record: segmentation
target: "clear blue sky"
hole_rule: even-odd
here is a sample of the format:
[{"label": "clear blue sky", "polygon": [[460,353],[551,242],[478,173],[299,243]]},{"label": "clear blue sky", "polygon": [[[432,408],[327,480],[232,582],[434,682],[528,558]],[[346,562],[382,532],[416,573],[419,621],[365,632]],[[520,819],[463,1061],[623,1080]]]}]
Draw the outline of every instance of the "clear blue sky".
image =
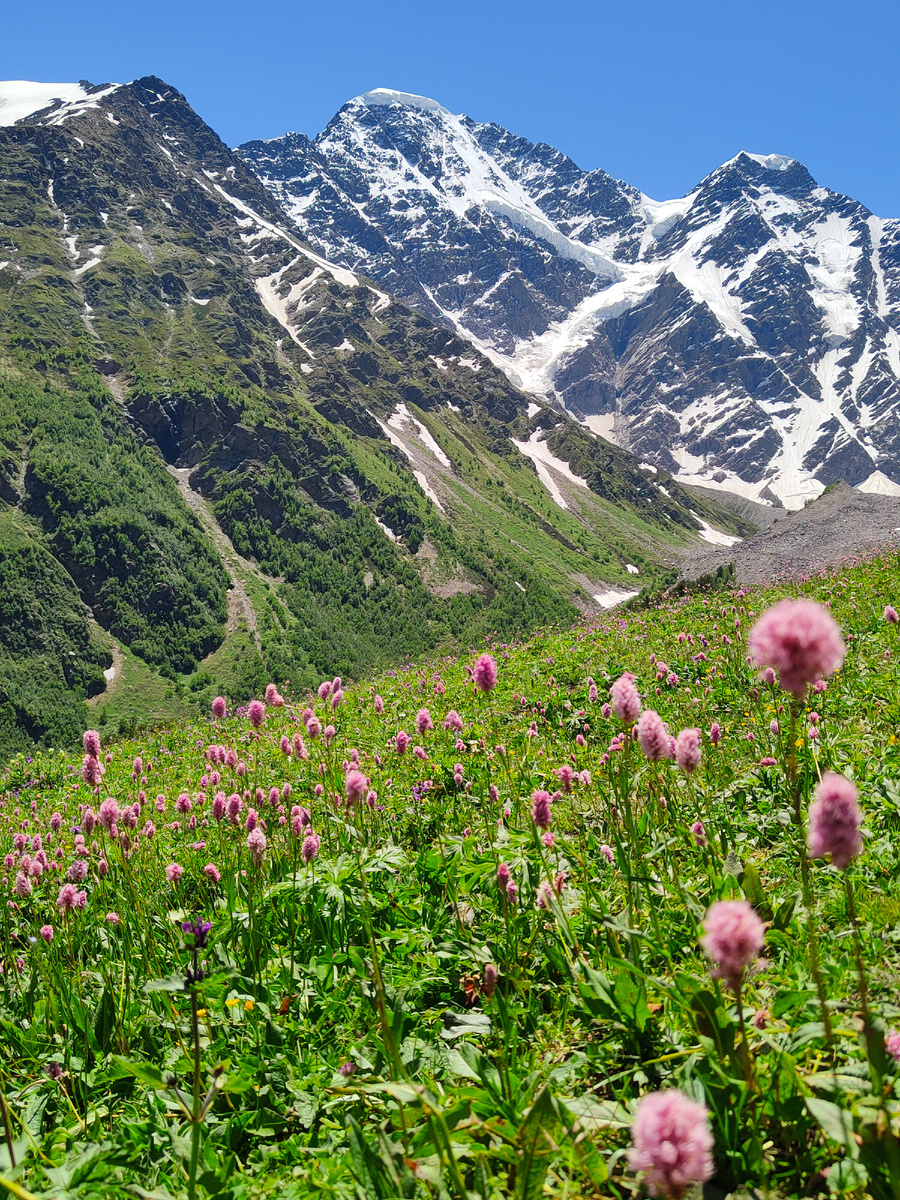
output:
[{"label": "clear blue sky", "polygon": [[116,0],[44,0],[38,5],[6,0],[0,44],[0,78],[105,82],[156,74],[181,90],[201,116],[230,144],[296,129],[314,136],[348,98],[377,86],[422,93],[480,120],[493,120],[533,140],[550,142],[585,168],[600,166],[659,200],[682,194],[712,169],[741,149],[789,154],[803,161],[821,183],[854,196],[881,216],[900,216],[900,89],[896,50],[900,41],[900,4],[895,0],[485,0],[329,0],[237,4],[232,0]]}]

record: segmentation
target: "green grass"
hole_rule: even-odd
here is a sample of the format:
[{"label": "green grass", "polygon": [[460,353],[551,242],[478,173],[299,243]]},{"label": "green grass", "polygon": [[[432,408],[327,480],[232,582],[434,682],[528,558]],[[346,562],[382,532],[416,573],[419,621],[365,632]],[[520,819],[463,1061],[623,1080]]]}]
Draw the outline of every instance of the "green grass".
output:
[{"label": "green grass", "polygon": [[[888,1127],[900,1117],[897,1063],[884,1053],[884,1034],[900,1021],[897,852],[900,847],[900,645],[881,611],[900,594],[900,557],[894,555],[800,584],[665,596],[513,644],[490,641],[500,680],[489,696],[475,692],[467,672],[475,656],[431,658],[348,690],[339,707],[301,692],[268,709],[258,734],[241,708],[219,723],[193,717],[133,655],[107,704],[103,781],[95,796],[79,779],[80,758],[49,750],[9,760],[3,781],[8,894],[23,866],[13,838],[40,832],[49,867],[7,909],[0,931],[0,1037],[14,1169],[0,1132],[0,1173],[40,1196],[253,1197],[632,1197],[638,1185],[624,1158],[636,1103],[644,1093],[677,1087],[705,1106],[714,1138],[712,1192],[806,1196],[827,1169],[831,1193],[890,1198],[898,1181]],[[798,593],[829,603],[848,643],[846,661],[824,690],[799,703],[756,680],[745,659],[746,632],[769,603]],[[845,874],[817,859],[802,884],[805,813],[820,775],[832,769],[855,781],[864,815],[864,851]],[[603,707],[610,683],[627,669],[673,731],[696,725],[703,731],[702,765],[688,778],[672,763],[648,763]],[[746,897],[766,925],[764,954],[742,980],[743,1026],[731,988],[713,979],[698,940],[710,904]],[[77,853],[72,828],[106,796],[141,813],[86,837],[85,909],[63,915],[56,896]],[[259,666],[249,630],[239,629],[205,666],[240,687]],[[168,703],[170,726],[127,739],[107,734],[119,718],[146,717]],[[348,765],[358,757],[373,804],[344,805]],[[533,790],[557,792],[545,841],[532,822]],[[869,1016],[869,1040],[861,1039],[863,1002],[848,895],[853,895]],[[210,945],[193,959],[186,918],[212,921]],[[300,856],[309,827],[292,832],[292,805],[321,841],[309,866]],[[235,824],[215,814],[216,792],[243,798]],[[330,742],[304,728],[308,708],[336,730]],[[266,824],[262,858],[253,859],[247,819]],[[518,892],[509,898],[496,881],[503,862]],[[207,745],[234,751],[226,762],[209,762]],[[435,728],[415,732],[419,709],[428,708]],[[206,700],[212,687],[199,671],[193,697]],[[302,733],[309,758],[283,752]],[[393,739],[402,728],[412,739],[402,755]],[[463,723],[460,734],[443,724],[452,709]],[[579,774],[567,793],[560,767]],[[829,1044],[817,993],[827,1000]],[[702,818],[706,845],[690,831]]]}]

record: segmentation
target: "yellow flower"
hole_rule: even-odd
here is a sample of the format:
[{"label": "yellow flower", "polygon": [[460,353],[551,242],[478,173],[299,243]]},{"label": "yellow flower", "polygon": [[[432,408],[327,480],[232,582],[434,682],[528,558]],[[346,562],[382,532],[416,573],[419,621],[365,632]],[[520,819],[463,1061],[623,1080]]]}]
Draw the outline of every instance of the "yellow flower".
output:
[{"label": "yellow flower", "polygon": [[802,748],[804,744],[804,739],[800,736],[795,743],[796,748]]},{"label": "yellow flower", "polygon": [[207,1010],[204,1008],[199,1008],[197,1011],[197,1017],[207,1017]]},{"label": "yellow flower", "polygon": [[244,1011],[248,1012],[253,1010],[254,1006],[254,1001],[250,1000],[246,1000],[244,1004]]},{"label": "yellow flower", "polygon": [[231,1008],[235,1007],[239,1002],[236,997],[230,997],[225,1002],[225,1006]]}]

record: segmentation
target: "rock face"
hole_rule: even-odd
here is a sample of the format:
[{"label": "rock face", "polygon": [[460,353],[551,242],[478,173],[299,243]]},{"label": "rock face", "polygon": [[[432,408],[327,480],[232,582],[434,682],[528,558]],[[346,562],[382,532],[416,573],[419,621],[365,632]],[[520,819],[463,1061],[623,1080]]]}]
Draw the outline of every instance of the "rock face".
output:
[{"label": "rock face", "polygon": [[[326,673],[349,675],[497,630],[505,636],[593,609],[611,586],[651,580],[660,563],[697,539],[746,533],[748,525],[557,411],[526,396],[469,342],[303,242],[270,190],[165,81],[150,76],[122,86],[0,84],[0,574],[37,595],[68,589],[66,633],[21,611],[17,636],[0,643],[0,753],[6,728],[52,739],[84,726],[74,708],[54,730],[45,721],[64,679],[74,678],[83,696],[100,686],[108,653],[84,606],[107,633],[170,676],[188,675],[218,649],[226,631],[230,567],[219,551],[226,542],[254,575],[244,581],[257,609],[254,635],[263,662],[243,676],[248,689],[274,677],[305,688]],[[38,678],[28,661],[40,640],[45,669],[40,694],[13,681]],[[569,303],[575,296],[561,271],[558,285]]]},{"label": "rock face", "polygon": [[741,153],[713,173],[682,199],[657,203],[600,170],[585,172],[560,152],[449,111],[425,98],[380,89],[350,101],[313,142],[301,134],[240,146],[238,153],[288,211],[301,235],[333,261],[361,271],[411,306],[472,341],[525,390],[557,402],[595,431],[689,481],[796,508],[838,479],[861,485],[874,474],[900,484],[900,221],[879,219],[854,200],[820,187],[800,163],[782,156]]}]

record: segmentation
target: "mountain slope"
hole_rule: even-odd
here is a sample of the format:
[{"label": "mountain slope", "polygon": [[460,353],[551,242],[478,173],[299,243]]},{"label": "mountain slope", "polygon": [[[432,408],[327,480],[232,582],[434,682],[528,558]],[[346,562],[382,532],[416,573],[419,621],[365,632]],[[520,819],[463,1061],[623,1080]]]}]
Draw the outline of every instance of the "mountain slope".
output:
[{"label": "mountain slope", "polygon": [[680,200],[657,203],[600,170],[584,172],[560,152],[450,112],[426,98],[380,89],[347,103],[314,142],[298,134],[240,146],[238,151],[290,213],[301,234],[335,261],[365,272],[408,303],[473,341],[524,390],[558,402],[595,430],[684,479],[798,507],[838,479],[861,485],[876,472],[900,485],[900,222],[879,219],[855,201],[818,186],[801,164],[784,156],[738,154]]},{"label": "mountain slope", "polygon": [[[306,687],[335,666],[347,675],[494,629],[506,634],[605,603],[609,590],[649,578],[680,544],[746,532],[747,527],[517,390],[499,370],[467,343],[304,245],[269,192],[171,87],[152,76],[123,86],[67,85],[59,97],[0,84],[20,112],[35,95],[45,107],[0,130],[0,495],[40,552],[56,561],[74,612],[82,598],[82,675],[69,693],[72,704],[100,688],[109,653],[88,638],[89,616],[147,662],[177,678],[194,671],[200,696],[214,688],[231,595],[241,586],[251,603],[260,659],[242,675],[245,691],[272,677]],[[16,728],[26,723],[11,686],[0,695]]]}]

